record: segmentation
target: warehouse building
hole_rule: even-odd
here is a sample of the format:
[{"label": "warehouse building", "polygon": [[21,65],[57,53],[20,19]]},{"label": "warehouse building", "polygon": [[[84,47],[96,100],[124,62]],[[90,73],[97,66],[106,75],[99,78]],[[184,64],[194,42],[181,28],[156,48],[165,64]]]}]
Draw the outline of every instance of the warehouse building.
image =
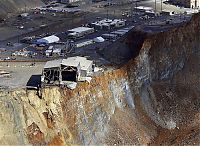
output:
[{"label": "warehouse building", "polygon": [[54,35],[52,35],[50,36],[38,39],[36,42],[36,44],[40,45],[41,44],[47,45],[48,44],[55,43],[60,41],[60,38]]},{"label": "warehouse building", "polygon": [[49,46],[47,50],[45,50],[45,53],[46,57],[58,57],[64,55],[64,53],[66,49],[66,45],[60,44],[57,44]]},{"label": "warehouse building", "polygon": [[108,34],[107,32],[106,34],[102,34],[102,38],[106,39],[107,40],[116,40],[118,37],[118,35],[110,33]]},{"label": "warehouse building", "polygon": [[100,29],[109,30],[109,29],[122,27],[126,25],[126,20],[120,19],[113,19],[115,20],[108,19],[104,19],[96,22],[91,23],[91,26],[95,28],[96,29]]},{"label": "warehouse building", "polygon": [[75,28],[70,30],[68,30],[69,35],[68,33],[68,38],[76,39],[77,38],[84,37],[84,36],[89,34],[94,33],[94,28],[84,27],[77,27],[79,28]]}]

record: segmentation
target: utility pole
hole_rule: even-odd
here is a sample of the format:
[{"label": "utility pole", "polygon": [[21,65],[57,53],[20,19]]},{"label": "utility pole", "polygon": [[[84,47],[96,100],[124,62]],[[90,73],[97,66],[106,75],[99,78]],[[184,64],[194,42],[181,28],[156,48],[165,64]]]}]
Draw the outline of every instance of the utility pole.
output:
[{"label": "utility pole", "polygon": [[155,1],[155,12],[157,12],[156,1],[156,0]]},{"label": "utility pole", "polygon": [[25,3],[25,14],[27,11],[27,5]]},{"label": "utility pole", "polygon": [[137,0],[135,0],[135,4],[137,8]]},{"label": "utility pole", "polygon": [[135,6],[134,11],[136,15],[137,13],[137,0],[133,1],[135,2]]},{"label": "utility pole", "polygon": [[162,0],[161,1],[161,13],[162,11]]},{"label": "utility pole", "polygon": [[107,8],[107,12],[106,15],[108,21],[108,10]]},{"label": "utility pole", "polygon": [[135,4],[136,10],[137,12],[137,0],[135,0]]}]

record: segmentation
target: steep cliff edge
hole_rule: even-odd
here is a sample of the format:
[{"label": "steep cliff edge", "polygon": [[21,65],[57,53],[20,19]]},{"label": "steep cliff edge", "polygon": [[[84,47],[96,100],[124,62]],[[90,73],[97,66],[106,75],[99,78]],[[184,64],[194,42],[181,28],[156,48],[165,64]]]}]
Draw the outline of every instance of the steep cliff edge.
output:
[{"label": "steep cliff edge", "polygon": [[[42,89],[40,93],[33,91],[22,89],[11,91],[1,91],[0,94],[0,144],[12,144],[25,145],[29,144],[36,145],[71,145],[75,144],[86,145],[102,144],[113,145],[115,144],[144,145],[148,144],[153,145],[196,145],[200,144],[200,73],[200,48],[199,44],[200,28],[200,14],[193,16],[191,22],[173,30],[149,36],[142,42],[138,55],[121,68],[111,71],[105,72],[101,75],[93,78],[92,83],[80,83],[75,90],[70,90],[65,88],[51,87]],[[131,44],[131,36],[129,36],[129,41]]]}]

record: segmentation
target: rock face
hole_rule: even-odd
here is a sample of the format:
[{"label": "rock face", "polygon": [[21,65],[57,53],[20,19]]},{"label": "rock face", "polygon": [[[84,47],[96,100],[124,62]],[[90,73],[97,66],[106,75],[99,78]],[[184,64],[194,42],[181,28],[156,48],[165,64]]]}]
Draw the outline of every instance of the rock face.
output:
[{"label": "rock face", "polygon": [[[22,89],[11,91],[0,91],[0,105],[1,109],[0,114],[0,144],[5,145],[25,145],[29,144],[36,145],[99,145],[103,144],[108,145],[112,145],[116,144],[121,145],[144,145],[148,144],[153,145],[196,145],[200,144],[200,76],[200,48],[199,44],[200,28],[200,15],[195,15],[189,23],[170,31],[148,36],[143,42],[137,56],[129,61],[128,63],[116,70],[104,72],[103,74],[93,78],[92,83],[79,83],[78,87],[74,90],[56,87],[46,87],[39,92]],[[129,36],[129,42],[131,42],[131,36]]]}]

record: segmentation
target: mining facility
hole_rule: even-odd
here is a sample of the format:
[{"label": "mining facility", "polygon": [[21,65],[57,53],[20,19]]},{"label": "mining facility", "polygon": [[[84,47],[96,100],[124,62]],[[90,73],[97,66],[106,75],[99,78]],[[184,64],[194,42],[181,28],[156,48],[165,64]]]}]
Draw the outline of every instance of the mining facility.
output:
[{"label": "mining facility", "polygon": [[13,0],[5,1],[1,0],[0,5],[0,125],[0,145],[20,145],[47,146],[82,145],[90,146],[134,145],[167,146],[174,145],[195,146],[200,145],[200,27],[199,0],[83,0]]}]

